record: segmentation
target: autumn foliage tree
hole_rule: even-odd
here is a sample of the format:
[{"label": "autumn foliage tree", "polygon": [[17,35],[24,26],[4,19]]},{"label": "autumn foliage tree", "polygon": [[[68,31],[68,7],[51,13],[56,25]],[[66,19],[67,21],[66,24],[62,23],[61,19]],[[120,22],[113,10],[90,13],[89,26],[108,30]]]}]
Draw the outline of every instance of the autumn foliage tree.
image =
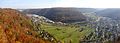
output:
[{"label": "autumn foliage tree", "polygon": [[[29,18],[25,16],[20,12],[16,10],[5,8],[4,9],[0,9],[0,43],[52,43],[52,42],[45,40],[44,40],[41,38],[35,37],[35,35],[38,34],[31,29],[34,29],[32,25],[32,23],[29,19]],[[30,32],[32,33],[29,35],[25,33]]]}]

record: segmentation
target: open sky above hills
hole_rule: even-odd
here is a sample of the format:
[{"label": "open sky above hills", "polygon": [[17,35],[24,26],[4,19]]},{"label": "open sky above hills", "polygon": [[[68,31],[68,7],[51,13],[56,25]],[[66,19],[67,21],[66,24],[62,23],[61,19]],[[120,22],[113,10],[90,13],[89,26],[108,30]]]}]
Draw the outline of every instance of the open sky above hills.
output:
[{"label": "open sky above hills", "polygon": [[119,1],[120,3],[120,0],[0,0],[0,8],[45,8],[58,7],[77,7],[81,8],[79,7],[92,8],[120,8],[119,3],[120,5]]}]

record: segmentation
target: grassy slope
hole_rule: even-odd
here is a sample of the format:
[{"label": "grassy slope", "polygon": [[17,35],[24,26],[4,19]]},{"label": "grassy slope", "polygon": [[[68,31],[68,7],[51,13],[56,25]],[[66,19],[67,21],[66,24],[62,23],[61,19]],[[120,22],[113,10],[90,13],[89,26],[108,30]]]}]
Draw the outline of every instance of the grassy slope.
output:
[{"label": "grassy slope", "polygon": [[[87,27],[82,26],[78,27],[77,27],[73,25],[64,26],[62,25],[57,25],[46,23],[41,23],[41,28],[47,31],[55,37],[56,39],[61,41],[65,43],[71,43],[69,42],[75,43],[79,43],[79,40],[83,40],[81,39],[83,38],[93,31],[94,30]],[[85,28],[84,29],[82,32],[76,31],[81,28]]]}]

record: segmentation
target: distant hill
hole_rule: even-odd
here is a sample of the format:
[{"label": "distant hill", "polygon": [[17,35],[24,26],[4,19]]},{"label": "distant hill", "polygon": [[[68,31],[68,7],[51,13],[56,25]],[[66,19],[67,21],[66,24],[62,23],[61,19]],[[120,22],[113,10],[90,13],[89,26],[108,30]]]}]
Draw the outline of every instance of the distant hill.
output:
[{"label": "distant hill", "polygon": [[82,13],[90,12],[88,13],[96,11],[96,9],[88,8],[46,8],[44,9],[29,9],[23,10],[23,12],[31,14],[36,14],[42,16],[40,15],[44,16],[49,19],[57,22],[63,22],[67,23],[72,22],[85,21],[86,19],[86,18]]},{"label": "distant hill", "polygon": [[80,11],[82,13],[89,13],[99,11],[98,9],[90,8],[76,8],[76,10]]},{"label": "distant hill", "polygon": [[120,9],[118,8],[113,8],[109,9],[105,9],[97,12],[94,12],[98,15],[108,17],[115,19],[120,19]]},{"label": "distant hill", "polygon": [[[34,13],[34,12],[36,13],[39,12],[41,10],[43,11],[43,9],[44,9],[45,12],[47,9],[71,9],[71,10],[77,10],[77,11],[80,11],[81,13],[90,13],[90,12],[96,12],[96,11],[99,11],[100,9],[99,10],[94,8],[75,8],[73,7],[73,8],[72,7],[70,8],[69,6],[68,8],[65,8],[64,7],[62,8],[62,7],[55,7],[55,8],[43,8],[43,9],[41,8],[41,9],[18,9],[18,10],[22,10],[28,13]],[[33,11],[35,11],[33,12]],[[45,9],[46,9],[46,10]]]}]

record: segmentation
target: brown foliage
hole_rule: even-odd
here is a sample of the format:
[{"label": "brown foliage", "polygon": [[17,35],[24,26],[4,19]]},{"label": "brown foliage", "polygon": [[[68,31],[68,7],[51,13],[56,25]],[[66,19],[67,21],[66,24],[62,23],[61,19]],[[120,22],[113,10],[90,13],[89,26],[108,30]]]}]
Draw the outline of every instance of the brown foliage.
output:
[{"label": "brown foliage", "polygon": [[[0,9],[0,43],[51,43],[48,41],[42,40],[42,38],[38,38],[33,36],[37,33],[35,33],[35,32],[31,30],[33,28],[31,23],[28,17],[27,17],[23,15],[21,15],[23,14],[19,12],[19,11],[11,9]],[[26,32],[29,31],[33,33],[34,35],[27,35]]]}]

